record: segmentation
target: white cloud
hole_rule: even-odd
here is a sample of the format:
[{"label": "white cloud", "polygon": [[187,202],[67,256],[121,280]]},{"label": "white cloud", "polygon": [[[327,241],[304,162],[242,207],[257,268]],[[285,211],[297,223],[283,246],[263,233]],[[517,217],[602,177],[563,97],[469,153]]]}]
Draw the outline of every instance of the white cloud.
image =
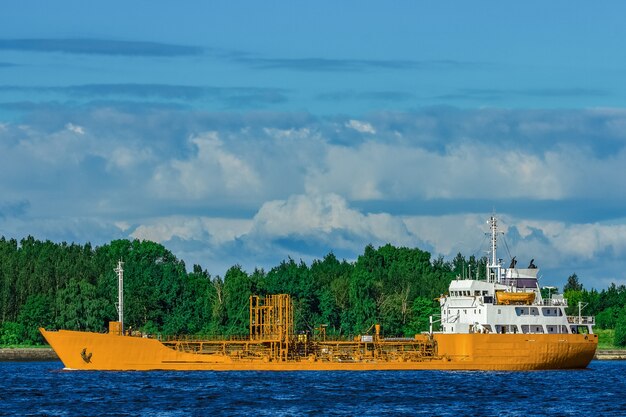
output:
[{"label": "white cloud", "polygon": [[138,164],[149,160],[153,158],[152,151],[146,148],[142,149],[133,149],[121,146],[112,150],[108,156],[109,164],[109,169],[114,169],[118,168],[127,169],[132,167]]},{"label": "white cloud", "polygon": [[370,123],[356,120],[350,120],[346,123],[346,127],[353,129],[361,133],[375,134],[377,132],[376,131]]},{"label": "white cloud", "polygon": [[240,219],[200,217],[172,216],[147,219],[129,235],[133,238],[158,242],[165,242],[175,238],[186,240],[205,240],[209,245],[217,246],[231,241],[249,232],[252,224],[251,220]]},{"label": "white cloud", "polygon": [[75,125],[71,123],[67,123],[65,126],[66,129],[74,133],[76,133],[80,135],[84,135],[85,133],[85,131],[83,127],[78,125]]},{"label": "white cloud", "polygon": [[130,223],[129,223],[125,221],[117,221],[119,222],[114,222],[114,225],[119,228],[122,232],[129,230],[131,226]]},{"label": "white cloud", "polygon": [[621,256],[626,254],[626,224],[617,223],[611,224],[590,223],[576,224],[567,224],[563,222],[527,221],[521,220],[519,229],[525,232],[522,236],[528,236],[530,229],[539,230],[553,248],[564,256],[588,260],[594,259],[601,253],[609,251],[614,255]]},{"label": "white cloud", "polygon": [[[396,144],[366,142],[356,147],[331,145],[322,164],[313,168],[307,180],[307,190],[322,193],[335,192],[355,200],[424,198],[428,199],[479,198],[509,198],[558,199],[566,197],[568,179],[555,169],[556,159],[561,160],[557,154],[535,155],[517,150],[495,149],[477,144],[465,144],[451,145],[443,152],[430,151],[422,148]],[[567,171],[575,168],[567,166]]]},{"label": "white cloud", "polygon": [[408,233],[402,220],[384,213],[380,214],[363,214],[349,207],[345,199],[335,194],[325,195],[294,195],[285,200],[270,201],[263,205],[253,219],[254,225],[251,234],[274,239],[282,237],[295,236],[304,237],[314,240],[320,240],[330,245],[337,245],[342,248],[347,247],[360,247],[370,243],[385,243],[390,242],[400,245],[410,245],[418,242]]},{"label": "white cloud", "polygon": [[[75,165],[81,161],[92,149],[92,143],[90,139],[85,140],[79,136],[66,129],[49,133],[42,132],[32,126],[21,125],[12,133],[17,137],[17,141],[14,146],[7,150],[5,157],[12,158],[16,158],[16,161],[22,165],[26,164],[39,170],[57,166]],[[36,165],[41,163],[45,165]]]},{"label": "white cloud", "polygon": [[[146,219],[132,231],[131,237],[165,243],[176,240],[187,241],[189,245],[182,244],[195,262],[204,256],[204,262],[210,264],[223,264],[221,257],[227,256],[234,263],[249,264],[250,259],[262,258],[276,264],[288,256],[308,258],[322,256],[330,251],[347,250],[356,255],[362,251],[365,245],[372,243],[378,245],[389,243],[401,246],[416,246],[421,242],[408,231],[403,219],[384,213],[363,213],[350,207],[344,199],[336,195],[311,196],[305,195],[294,195],[285,200],[278,200],[265,203],[251,219],[237,219],[190,216],[172,216]],[[309,242],[315,246],[324,248],[324,253],[314,254],[284,247],[279,242],[291,239]],[[237,245],[236,253],[225,253],[231,248]],[[189,244],[195,248],[191,251]]]},{"label": "white cloud", "polygon": [[308,140],[316,136],[309,128],[304,128],[294,129],[296,128],[288,129],[283,129],[266,127],[262,129],[265,133],[265,134],[271,137],[281,140]]},{"label": "white cloud", "polygon": [[407,228],[413,236],[418,236],[431,247],[435,255],[453,256],[460,252],[467,256],[471,255],[482,256],[484,255],[480,247],[483,240],[483,233],[488,230],[485,220],[485,216],[474,214],[460,214],[456,215],[432,216],[403,216],[403,220]]},{"label": "white cloud", "polygon": [[[364,212],[351,207],[346,200],[337,195],[293,195],[286,199],[266,202],[251,219],[237,219],[188,216],[172,216],[147,219],[130,234],[134,238],[151,240],[167,244],[177,239],[189,242],[186,249],[180,249],[195,263],[205,264],[215,273],[224,274],[220,268],[237,263],[249,267],[275,265],[287,257],[309,259],[320,257],[331,251],[343,253],[347,251],[357,256],[367,244],[382,245],[388,243],[398,246],[418,247],[431,252],[434,257],[441,255],[450,260],[459,252],[467,256],[486,256],[489,249],[487,214],[462,214],[439,216],[411,216]],[[499,214],[499,229],[506,235],[499,238],[498,255],[507,262],[510,256],[516,256],[521,263],[527,263],[533,257],[547,278],[542,283],[559,285],[568,274],[585,269],[594,258],[603,254],[611,259],[621,259],[626,253],[626,224],[569,224],[562,222],[529,220]],[[304,242],[322,252],[310,252],[306,249],[284,247],[284,241]],[[519,235],[509,233],[511,228],[515,228]],[[581,278],[589,282],[584,273]]]},{"label": "white cloud", "polygon": [[161,196],[167,198],[179,198],[196,199],[216,197],[224,195],[232,195],[244,197],[257,194],[260,184],[260,180],[253,167],[240,157],[227,150],[215,132],[211,132],[192,137],[188,140],[196,147],[196,153],[187,159],[177,159],[169,161],[157,167],[153,179],[153,189]]},{"label": "white cloud", "polygon": [[[4,201],[28,201],[29,209],[18,218],[0,219],[0,230],[15,234],[92,240],[127,236],[164,242],[203,264],[238,262],[269,267],[290,254],[308,259],[336,250],[355,258],[367,243],[415,246],[446,256],[477,253],[486,216],[469,213],[464,207],[468,200],[473,210],[490,210],[501,201],[510,208],[515,200],[517,217],[503,213],[503,227],[514,225],[519,233],[509,247],[520,259],[540,256],[540,267],[580,266],[584,260],[587,273],[598,279],[623,275],[617,264],[626,253],[624,221],[613,217],[626,200],[626,133],[626,112],[601,110],[570,112],[478,111],[428,111],[409,114],[377,114],[360,120],[336,117],[323,118],[256,115],[215,115],[168,112],[145,114],[98,109],[91,112],[49,115],[53,122],[3,123],[0,127],[0,187]],[[575,218],[562,200],[581,207]],[[545,215],[538,213],[537,207],[547,207]],[[523,215],[526,207],[534,208],[532,214]]]}]

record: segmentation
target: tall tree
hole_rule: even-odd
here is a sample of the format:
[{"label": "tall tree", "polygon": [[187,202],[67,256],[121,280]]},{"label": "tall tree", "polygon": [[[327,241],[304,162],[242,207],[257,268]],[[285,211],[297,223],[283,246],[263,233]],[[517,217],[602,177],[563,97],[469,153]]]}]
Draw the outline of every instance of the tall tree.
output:
[{"label": "tall tree", "polygon": [[578,277],[576,273],[574,273],[568,277],[567,282],[563,288],[563,292],[565,293],[568,291],[582,291],[583,287],[582,283],[579,283],[579,281]]},{"label": "tall tree", "polygon": [[225,330],[227,335],[242,335],[247,333],[249,321],[249,298],[252,294],[252,283],[249,276],[239,265],[235,265],[226,272],[224,279],[224,301],[225,311],[228,322]]}]

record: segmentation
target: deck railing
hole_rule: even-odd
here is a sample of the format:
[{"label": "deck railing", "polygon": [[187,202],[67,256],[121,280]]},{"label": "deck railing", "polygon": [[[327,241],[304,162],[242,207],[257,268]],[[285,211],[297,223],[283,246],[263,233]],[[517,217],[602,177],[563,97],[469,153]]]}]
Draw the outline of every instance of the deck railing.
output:
[{"label": "deck railing", "polygon": [[567,316],[568,323],[573,324],[595,324],[595,317],[593,316]]},{"label": "deck railing", "polygon": [[544,299],[543,300],[543,305],[546,306],[563,306],[567,307],[568,306],[567,299],[559,298],[546,298]]}]

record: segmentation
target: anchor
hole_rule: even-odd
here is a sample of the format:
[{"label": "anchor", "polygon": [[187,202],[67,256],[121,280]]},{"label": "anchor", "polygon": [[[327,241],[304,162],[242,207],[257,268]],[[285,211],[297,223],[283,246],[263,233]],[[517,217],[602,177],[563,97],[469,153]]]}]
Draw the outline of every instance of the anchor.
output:
[{"label": "anchor", "polygon": [[81,356],[85,363],[90,363],[93,352],[89,353],[87,353],[87,348],[84,348],[81,352]]}]

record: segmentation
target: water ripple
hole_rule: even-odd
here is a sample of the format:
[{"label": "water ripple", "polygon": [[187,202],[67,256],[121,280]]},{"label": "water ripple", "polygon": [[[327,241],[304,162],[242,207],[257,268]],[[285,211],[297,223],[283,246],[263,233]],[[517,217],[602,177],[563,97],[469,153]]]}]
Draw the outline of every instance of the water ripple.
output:
[{"label": "water ripple", "polygon": [[316,415],[334,416],[343,415],[374,416],[384,415],[405,416],[419,415],[440,416],[574,416],[583,415],[626,416],[626,361],[593,361],[586,371],[485,372],[402,371],[390,372],[94,372],[59,371],[61,366],[59,362],[0,363],[0,416],[28,415],[41,416],[147,416],[164,417],[222,415],[250,415],[271,416]]}]

